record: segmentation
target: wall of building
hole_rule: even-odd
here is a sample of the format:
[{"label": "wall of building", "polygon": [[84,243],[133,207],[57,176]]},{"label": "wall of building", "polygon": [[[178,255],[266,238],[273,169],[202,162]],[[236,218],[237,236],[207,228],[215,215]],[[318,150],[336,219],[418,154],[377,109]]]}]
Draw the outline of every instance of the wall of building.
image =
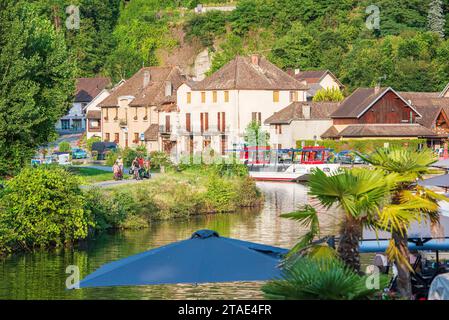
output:
[{"label": "wall of building", "polygon": [[[101,119],[86,119],[86,135],[87,139],[88,139],[95,136],[102,138],[101,123]],[[101,108],[98,106],[103,100],[107,98],[110,94],[108,90],[103,90],[100,94],[91,101],[85,108],[84,113],[87,115],[89,111],[100,111],[101,113]],[[99,130],[93,129],[95,130],[90,130],[93,124],[94,125],[93,121],[98,121],[99,123]]]},{"label": "wall of building", "polygon": [[[273,91],[265,90],[229,90],[229,101],[225,103],[225,91],[221,90],[217,90],[217,101],[213,102],[213,91],[205,91],[206,98],[204,104],[201,100],[202,91],[193,91],[185,84],[178,88],[177,95],[178,99],[179,117],[178,122],[180,125],[179,135],[189,135],[186,131],[186,114],[190,113],[191,132],[195,136],[193,145],[195,151],[201,151],[203,147],[205,138],[210,136],[210,145],[214,150],[219,151],[223,143],[221,139],[222,134],[218,131],[218,113],[225,113],[226,146],[229,150],[236,144],[242,143],[244,139],[243,136],[248,125],[253,119],[253,113],[260,113],[262,123],[275,112],[279,111],[291,103],[290,96],[290,91],[279,91],[279,102],[273,102]],[[201,134],[201,113],[208,113],[209,134]],[[181,152],[188,152],[188,146],[191,145],[188,139],[180,139],[179,143]],[[298,91],[298,101],[305,101],[305,91]],[[187,103],[187,95],[190,91],[191,97],[191,104]],[[264,130],[269,130],[269,126],[263,125]]]},{"label": "wall of building", "polygon": [[358,119],[352,118],[342,118],[334,119],[334,124],[338,125],[345,124],[383,124],[406,123],[410,122],[410,112],[412,116],[412,122],[415,123],[417,114],[392,92],[388,92]]},{"label": "wall of building", "polygon": [[[57,131],[75,131],[77,132],[84,131],[86,128],[85,113],[84,115],[83,109],[86,105],[86,103],[83,103],[75,102],[67,114],[58,121],[57,122],[55,126]],[[73,130],[73,126],[75,122],[82,124],[81,125],[78,130]],[[69,125],[69,129],[64,128],[62,122],[62,120],[68,121]]]},{"label": "wall of building", "polygon": [[341,87],[339,85],[331,75],[327,74],[326,75],[320,82],[320,84],[323,88],[328,89],[333,88],[337,88]]},{"label": "wall of building", "polygon": [[293,121],[288,125],[282,125],[282,133],[277,135],[275,125],[270,125],[270,145],[277,148],[278,145],[281,144],[282,148],[296,148],[296,141],[307,140],[315,140],[313,139],[321,140],[321,135],[332,126],[332,120],[296,120],[298,121]]}]

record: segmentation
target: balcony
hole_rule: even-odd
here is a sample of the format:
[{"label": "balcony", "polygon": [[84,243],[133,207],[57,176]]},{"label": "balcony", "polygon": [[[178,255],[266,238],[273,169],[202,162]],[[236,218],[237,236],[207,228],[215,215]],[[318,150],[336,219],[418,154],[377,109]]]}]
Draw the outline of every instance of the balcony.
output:
[{"label": "balcony", "polygon": [[171,126],[160,125],[159,128],[159,133],[164,134],[171,134],[173,129],[173,127]]},{"label": "balcony", "polygon": [[201,128],[196,126],[192,126],[189,131],[185,126],[180,127],[177,131],[179,135],[185,135],[206,136],[215,136],[225,134],[229,134],[230,132],[230,127],[229,125],[225,127],[225,130],[219,130],[218,126],[209,126],[207,130],[205,130],[201,131]]}]

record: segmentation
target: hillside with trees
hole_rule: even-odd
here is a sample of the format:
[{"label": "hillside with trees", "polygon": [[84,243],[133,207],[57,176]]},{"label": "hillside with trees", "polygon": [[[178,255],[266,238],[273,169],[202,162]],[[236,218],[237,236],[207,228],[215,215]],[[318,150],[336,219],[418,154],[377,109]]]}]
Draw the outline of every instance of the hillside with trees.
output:
[{"label": "hillside with trees", "polygon": [[[99,74],[112,76],[114,80],[130,76],[142,66],[157,65],[167,63],[161,57],[161,51],[166,56],[190,43],[197,43],[195,50],[209,49],[213,57],[212,73],[237,54],[260,53],[282,68],[319,69],[329,69],[340,78],[350,91],[359,86],[371,86],[380,81],[385,86],[391,86],[399,90],[420,91],[440,91],[449,80],[449,0],[378,0],[374,2],[365,0],[243,0],[230,2],[238,7],[232,12],[212,11],[202,14],[195,14],[193,9],[200,3],[211,6],[210,1],[190,0],[106,0],[34,0],[42,4],[42,12],[64,30],[68,45],[77,62],[78,76],[88,76]],[[80,30],[65,30],[62,26],[67,16],[65,9],[69,2],[80,6],[81,16]],[[367,28],[367,21],[371,21],[376,12],[370,9],[372,4],[379,7],[379,28]],[[215,0],[213,5],[230,4],[225,0]]]}]

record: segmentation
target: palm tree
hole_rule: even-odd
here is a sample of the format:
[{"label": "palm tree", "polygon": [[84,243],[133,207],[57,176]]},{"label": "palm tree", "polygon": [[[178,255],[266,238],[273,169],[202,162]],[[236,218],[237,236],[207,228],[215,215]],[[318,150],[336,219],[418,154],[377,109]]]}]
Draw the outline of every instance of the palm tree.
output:
[{"label": "palm tree", "polygon": [[[376,218],[380,208],[384,203],[390,189],[382,171],[377,170],[361,169],[344,170],[332,173],[328,176],[318,168],[312,174],[309,181],[309,194],[316,199],[328,210],[335,206],[341,210],[344,215],[342,224],[341,224],[339,245],[337,250],[340,257],[347,265],[357,272],[360,272],[359,242],[362,237],[363,224],[372,225]],[[304,226],[310,227],[310,230],[294,248],[293,251],[297,251],[302,248],[307,247],[320,232],[316,209],[308,205],[297,211],[281,216],[297,220]]]},{"label": "palm tree", "polygon": [[378,169],[382,170],[386,175],[396,174],[396,182],[391,195],[389,204],[385,206],[379,214],[379,218],[376,224],[380,228],[391,232],[392,237],[387,253],[391,261],[395,261],[398,269],[398,291],[400,295],[407,298],[411,298],[412,293],[410,276],[411,268],[409,261],[408,239],[407,231],[412,221],[421,221],[430,219],[431,223],[439,223],[439,217],[437,200],[447,200],[444,196],[436,194],[428,189],[421,187],[416,183],[418,179],[422,178],[424,174],[428,173],[429,166],[436,161],[435,155],[429,150],[418,151],[404,148],[393,147],[391,148],[382,148],[378,149],[369,156],[360,155],[366,161]]}]

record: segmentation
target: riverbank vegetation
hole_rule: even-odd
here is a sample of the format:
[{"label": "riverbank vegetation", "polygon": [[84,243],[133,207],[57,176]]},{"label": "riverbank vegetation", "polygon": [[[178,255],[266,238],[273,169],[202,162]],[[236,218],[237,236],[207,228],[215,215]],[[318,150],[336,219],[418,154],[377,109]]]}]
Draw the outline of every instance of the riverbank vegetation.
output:
[{"label": "riverbank vegetation", "polygon": [[220,165],[185,166],[182,171],[171,170],[165,174],[151,180],[107,189],[91,188],[80,189],[80,185],[83,181],[70,170],[56,166],[43,166],[23,169],[18,175],[7,182],[0,195],[0,254],[37,248],[71,245],[82,239],[86,239],[108,229],[133,229],[146,227],[153,221],[188,217],[201,214],[233,212],[239,208],[261,206],[263,197],[249,177],[245,167],[240,165]]}]

